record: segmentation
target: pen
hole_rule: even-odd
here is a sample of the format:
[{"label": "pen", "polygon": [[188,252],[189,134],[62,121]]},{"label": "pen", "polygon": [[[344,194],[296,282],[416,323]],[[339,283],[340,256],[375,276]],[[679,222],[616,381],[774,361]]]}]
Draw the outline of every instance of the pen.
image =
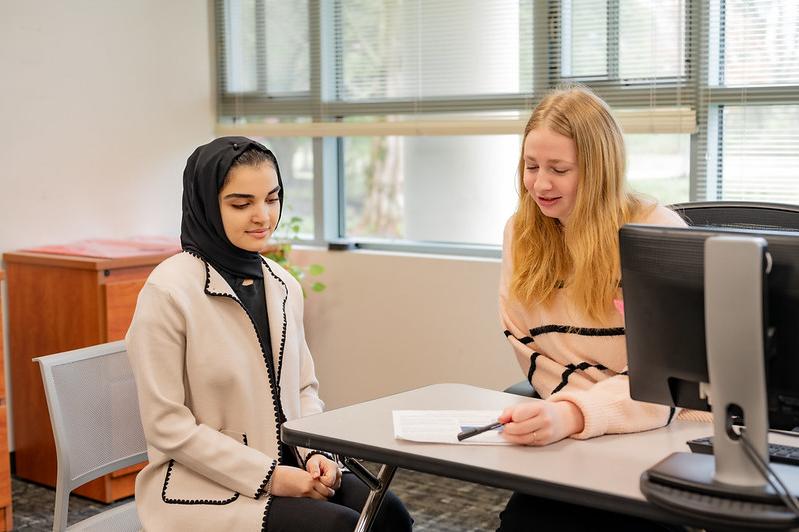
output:
[{"label": "pen", "polygon": [[466,439],[474,436],[500,427],[505,424],[497,420],[496,422],[484,426],[472,428],[468,430],[460,432],[457,436],[458,441],[462,441]]}]

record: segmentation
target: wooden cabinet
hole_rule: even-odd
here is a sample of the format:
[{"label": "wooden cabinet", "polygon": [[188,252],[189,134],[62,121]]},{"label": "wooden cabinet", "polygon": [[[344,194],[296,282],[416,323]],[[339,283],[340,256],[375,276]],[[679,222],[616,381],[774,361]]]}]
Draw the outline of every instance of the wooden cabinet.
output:
[{"label": "wooden cabinet", "polygon": [[[11,484],[7,427],[6,387],[4,375],[3,334],[2,301],[0,301],[0,531],[12,530],[13,526],[13,520],[11,504]],[[0,269],[0,281],[4,280],[4,273]]]},{"label": "wooden cabinet", "polygon": [[[55,487],[57,468],[55,448],[39,366],[31,359],[40,356],[123,339],[132,318],[138,294],[147,277],[154,267],[170,254],[164,254],[113,259],[104,259],[23,252],[4,254],[8,284],[9,356],[12,387],[15,464],[17,477]],[[99,501],[110,502],[133,494],[135,475],[142,466],[134,466],[97,479],[75,490],[79,494]]]}]

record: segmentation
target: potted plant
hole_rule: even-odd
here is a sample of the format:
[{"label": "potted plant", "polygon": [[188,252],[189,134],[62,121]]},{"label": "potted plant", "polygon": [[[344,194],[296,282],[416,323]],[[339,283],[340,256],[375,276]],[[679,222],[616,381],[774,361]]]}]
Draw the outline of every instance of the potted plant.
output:
[{"label": "potted plant", "polygon": [[[315,277],[324,273],[324,267],[316,263],[304,266],[292,262],[290,257],[293,243],[298,240],[303,218],[293,214],[288,221],[283,223],[283,234],[273,243],[261,252],[262,255],[275,261],[293,275],[301,285],[304,296],[307,296],[306,283],[311,281],[306,281],[306,277]],[[316,279],[307,288],[314,292],[323,292],[327,286]]]}]

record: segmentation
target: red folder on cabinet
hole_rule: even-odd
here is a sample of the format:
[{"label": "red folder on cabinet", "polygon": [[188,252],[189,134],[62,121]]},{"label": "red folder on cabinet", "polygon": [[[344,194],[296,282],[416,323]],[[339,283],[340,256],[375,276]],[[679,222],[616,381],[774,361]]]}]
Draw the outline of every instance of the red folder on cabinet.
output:
[{"label": "red folder on cabinet", "polygon": [[104,258],[118,258],[175,253],[179,252],[181,248],[179,240],[173,237],[151,236],[142,236],[125,239],[88,239],[60,245],[48,245],[24,249],[23,251],[64,255]]}]

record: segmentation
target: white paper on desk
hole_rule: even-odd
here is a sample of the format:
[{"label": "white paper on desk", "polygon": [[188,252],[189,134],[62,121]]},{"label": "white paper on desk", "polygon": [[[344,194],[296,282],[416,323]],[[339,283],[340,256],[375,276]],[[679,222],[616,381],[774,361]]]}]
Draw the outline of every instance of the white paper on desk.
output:
[{"label": "white paper on desk", "polygon": [[495,422],[502,411],[498,410],[393,410],[394,438],[418,442],[435,443],[466,444],[499,445],[510,444],[500,436],[501,428],[485,432],[462,441],[458,441],[457,434],[472,427],[487,425]]}]

